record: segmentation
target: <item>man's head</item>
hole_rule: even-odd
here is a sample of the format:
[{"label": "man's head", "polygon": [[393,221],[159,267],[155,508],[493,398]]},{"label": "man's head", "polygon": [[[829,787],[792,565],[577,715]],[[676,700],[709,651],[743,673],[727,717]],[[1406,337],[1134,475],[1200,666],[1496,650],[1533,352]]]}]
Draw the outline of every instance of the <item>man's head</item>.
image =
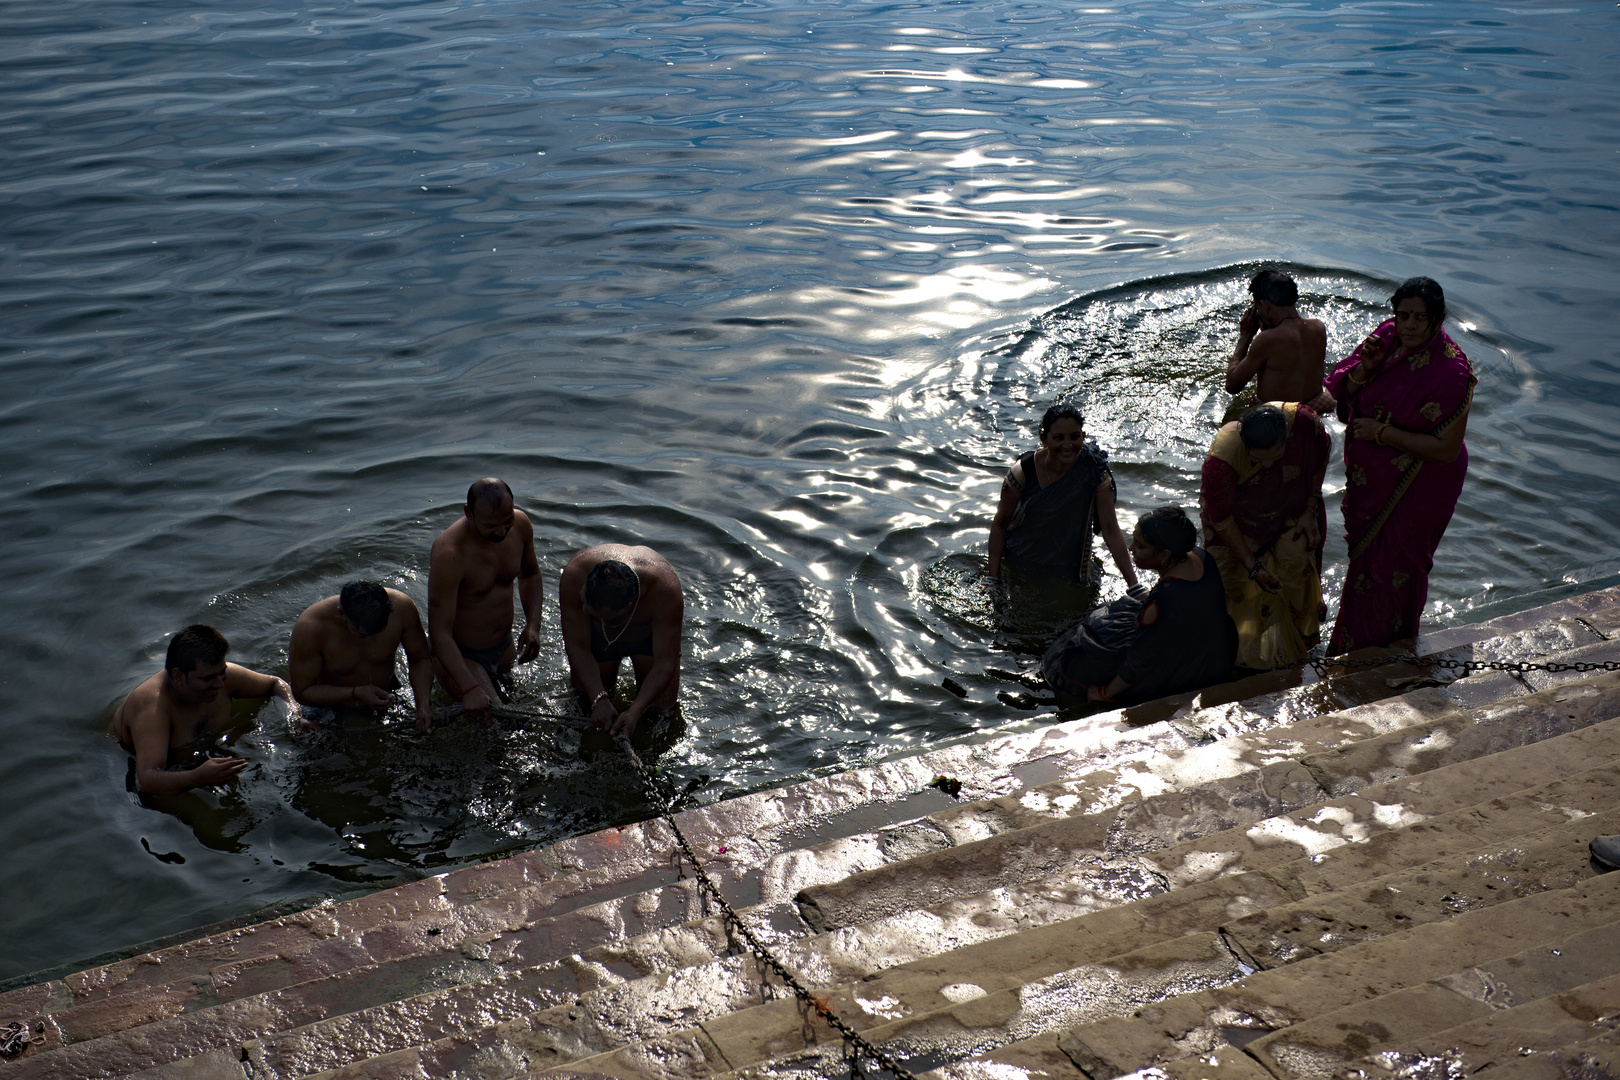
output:
[{"label": "man's head", "polygon": [[1272,464],[1280,458],[1286,447],[1288,428],[1286,416],[1276,405],[1266,404],[1246,411],[1239,419],[1239,432],[1241,441],[1252,459],[1264,465]]},{"label": "man's head", "polygon": [[515,520],[515,499],[509,486],[501,478],[485,477],[474,482],[468,490],[465,513],[474,532],[482,539],[490,543],[499,543],[504,540]]},{"label": "man's head", "polygon": [[227,640],[217,629],[204,624],[194,624],[184,628],[171,639],[166,653],[165,666],[171,687],[178,696],[191,701],[212,701],[224,687],[225,660],[229,647]]},{"label": "man's head", "polygon": [[1261,270],[1251,280],[1247,289],[1257,302],[1263,301],[1281,308],[1291,308],[1297,303],[1298,295],[1297,285],[1291,276],[1281,271],[1273,270]]},{"label": "man's head", "polygon": [[601,617],[622,616],[639,602],[640,595],[640,581],[634,570],[623,562],[610,559],[597,563],[588,574],[583,590],[584,606]]},{"label": "man's head", "polygon": [[378,583],[366,580],[357,580],[345,584],[339,594],[340,611],[357,633],[366,638],[382,631],[387,625],[392,613],[392,602],[386,589]]}]

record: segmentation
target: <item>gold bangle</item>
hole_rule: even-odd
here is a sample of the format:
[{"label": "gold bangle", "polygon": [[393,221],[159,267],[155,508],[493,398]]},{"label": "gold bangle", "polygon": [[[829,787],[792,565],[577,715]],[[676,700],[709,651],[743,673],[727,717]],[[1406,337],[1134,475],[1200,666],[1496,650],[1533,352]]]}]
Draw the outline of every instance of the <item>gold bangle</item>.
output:
[{"label": "gold bangle", "polygon": [[1375,444],[1382,446],[1387,445],[1384,441],[1383,435],[1386,429],[1391,426],[1389,423],[1382,423],[1375,434]]}]

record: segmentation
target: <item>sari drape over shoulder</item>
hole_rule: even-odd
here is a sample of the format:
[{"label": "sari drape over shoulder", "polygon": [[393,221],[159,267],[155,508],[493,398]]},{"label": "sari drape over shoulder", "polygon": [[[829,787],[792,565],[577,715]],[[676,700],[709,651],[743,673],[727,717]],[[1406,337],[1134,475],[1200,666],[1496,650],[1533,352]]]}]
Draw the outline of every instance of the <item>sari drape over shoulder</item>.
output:
[{"label": "sari drape over shoulder", "polygon": [[[1339,613],[1328,647],[1331,655],[1414,637],[1427,597],[1428,578],[1435,552],[1451,518],[1466,475],[1468,460],[1466,445],[1451,463],[1428,461],[1373,440],[1345,438],[1346,487],[1342,507],[1350,558]],[[1466,417],[1477,379],[1468,358],[1443,329],[1417,351],[1396,358],[1399,342],[1393,318],[1381,324],[1325,379],[1325,387],[1340,403],[1340,417],[1347,423],[1363,416],[1408,431],[1440,437]],[[1361,367],[1370,358],[1378,365],[1369,373]]]},{"label": "sari drape over shoulder", "polygon": [[1096,491],[1100,483],[1111,479],[1106,453],[1093,442],[1088,442],[1072,466],[1051,485],[1040,486],[1032,452],[1022,457],[1023,490],[1006,537],[1005,557],[1022,573],[1068,581],[1087,582],[1092,581],[1092,535],[1097,528]]},{"label": "sari drape over shoulder", "polygon": [[[1239,634],[1237,666],[1267,670],[1302,660],[1317,641],[1324,612],[1320,587],[1321,548],[1311,548],[1298,522],[1306,512],[1316,516],[1319,536],[1325,534],[1326,518],[1320,500],[1321,486],[1331,448],[1331,438],[1317,414],[1306,405],[1277,402],[1288,423],[1288,433],[1282,458],[1268,467],[1253,460],[1235,428],[1223,428],[1214,440],[1202,470],[1201,511],[1206,549],[1218,564],[1225,585],[1228,608]],[[1216,529],[1234,523],[1254,555],[1282,586],[1277,594],[1265,592],[1251,577]]]}]

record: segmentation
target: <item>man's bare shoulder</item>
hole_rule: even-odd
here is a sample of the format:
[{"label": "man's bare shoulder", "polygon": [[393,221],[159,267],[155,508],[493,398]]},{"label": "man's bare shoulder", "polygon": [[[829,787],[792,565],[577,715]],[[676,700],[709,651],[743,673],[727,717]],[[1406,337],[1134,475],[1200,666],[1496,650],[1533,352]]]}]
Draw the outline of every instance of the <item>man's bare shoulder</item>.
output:
[{"label": "man's bare shoulder", "polygon": [[463,552],[469,538],[469,532],[466,526],[466,518],[463,516],[444,529],[435,539],[430,549],[430,573],[442,568],[447,569],[460,566],[463,556]]},{"label": "man's bare shoulder", "polygon": [[409,595],[398,589],[389,588],[385,590],[392,603],[395,613],[407,615],[419,615],[418,607]]},{"label": "man's bare shoulder", "polygon": [[128,741],[127,734],[137,725],[154,722],[166,722],[169,717],[166,696],[163,692],[163,681],[166,673],[160,670],[147,678],[130,691],[115,712],[111,727],[114,735],[122,741]]}]

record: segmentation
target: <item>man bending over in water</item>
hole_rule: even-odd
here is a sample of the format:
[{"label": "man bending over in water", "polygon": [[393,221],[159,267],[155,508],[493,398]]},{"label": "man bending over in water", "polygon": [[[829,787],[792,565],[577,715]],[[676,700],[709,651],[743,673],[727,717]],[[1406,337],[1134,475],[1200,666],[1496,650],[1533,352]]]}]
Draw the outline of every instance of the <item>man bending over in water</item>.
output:
[{"label": "man bending over in water", "polygon": [[325,708],[362,708],[379,712],[393,706],[399,684],[395,671],[395,655],[403,644],[415,703],[416,729],[424,734],[433,732],[430,695],[433,676],[432,660],[417,608],[405,593],[362,579],[344,585],[339,595],[315,602],[302,613],[293,627],[289,650],[289,678],[295,698],[305,706]]},{"label": "man bending over in water", "polygon": [[196,787],[214,787],[234,778],[248,763],[238,757],[209,757],[193,769],[170,769],[171,765],[202,749],[208,738],[229,727],[232,699],[276,696],[295,709],[292,693],[286,681],[225,662],[229,643],[218,630],[198,623],[179,631],[169,643],[163,671],[155,673],[130,692],[115,712],[109,729],[125,750],[135,756],[137,782],[142,793],[165,796]]},{"label": "man bending over in water", "polygon": [[1321,320],[1303,318],[1296,310],[1298,287],[1290,275],[1273,269],[1257,273],[1248,286],[1254,300],[1240,319],[1240,334],[1229,363],[1225,387],[1228,393],[1236,395],[1258,374],[1256,391],[1243,405],[1241,412],[1261,402],[1308,403],[1321,394],[1327,338],[1325,327]]},{"label": "man bending over in water", "polygon": [[[534,550],[532,525],[526,515],[516,509],[510,486],[498,478],[486,477],[471,484],[462,516],[440,534],[431,547],[428,622],[435,674],[448,693],[462,703],[466,713],[492,721],[491,710],[498,698],[494,680],[517,663],[527,663],[538,655],[543,593],[541,573]],[[526,623],[514,644],[512,586],[515,580]]]},{"label": "man bending over in water", "polygon": [[[586,548],[572,557],[561,575],[559,589],[561,629],[574,687],[588,703],[592,722],[615,738],[631,736],[640,718],[650,710],[663,710],[675,704],[679,687],[681,633],[684,605],[680,581],[672,566],[653,549],[612,544]],[[637,682],[636,698],[623,712],[617,710],[611,696],[624,657],[631,659]]]}]

